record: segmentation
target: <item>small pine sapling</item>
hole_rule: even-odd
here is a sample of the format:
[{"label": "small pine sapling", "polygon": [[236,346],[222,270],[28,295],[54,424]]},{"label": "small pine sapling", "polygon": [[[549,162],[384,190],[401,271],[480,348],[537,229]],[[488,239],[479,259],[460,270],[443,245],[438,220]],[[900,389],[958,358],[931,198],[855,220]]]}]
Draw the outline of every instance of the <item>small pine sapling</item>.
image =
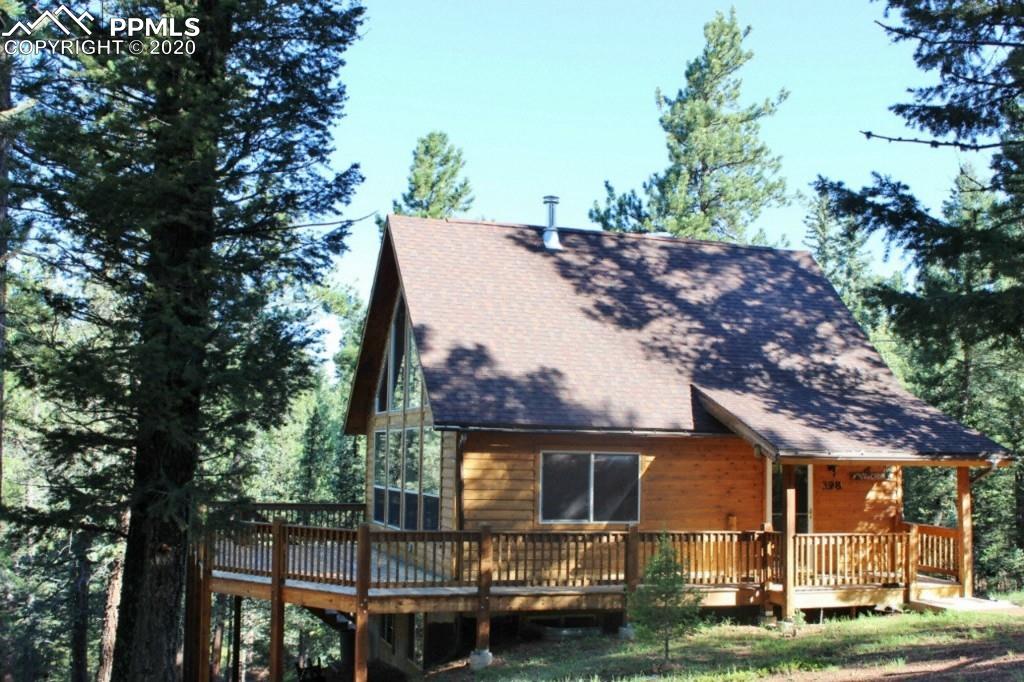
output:
[{"label": "small pine sapling", "polygon": [[697,590],[686,585],[684,567],[677,561],[674,548],[666,535],[661,536],[657,551],[648,563],[641,583],[631,597],[629,603],[629,616],[641,641],[662,644],[665,663],[669,658],[669,646],[672,639],[680,637],[696,629],[700,621],[699,611],[701,598]]}]

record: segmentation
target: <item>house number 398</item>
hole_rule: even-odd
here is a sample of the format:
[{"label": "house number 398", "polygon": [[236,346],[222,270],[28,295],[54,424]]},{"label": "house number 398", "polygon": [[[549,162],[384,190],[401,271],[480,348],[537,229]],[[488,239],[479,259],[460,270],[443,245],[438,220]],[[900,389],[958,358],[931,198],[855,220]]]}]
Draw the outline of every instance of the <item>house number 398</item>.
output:
[{"label": "house number 398", "polygon": [[823,480],[822,483],[822,490],[842,490],[842,482],[838,480]]}]

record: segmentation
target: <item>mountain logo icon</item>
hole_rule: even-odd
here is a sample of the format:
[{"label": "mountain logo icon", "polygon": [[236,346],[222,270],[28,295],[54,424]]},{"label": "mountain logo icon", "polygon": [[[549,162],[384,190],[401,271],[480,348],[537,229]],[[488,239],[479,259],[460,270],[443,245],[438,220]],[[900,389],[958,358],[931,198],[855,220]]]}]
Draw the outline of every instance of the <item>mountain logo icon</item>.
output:
[{"label": "mountain logo icon", "polygon": [[[84,21],[87,19],[92,22],[94,18],[87,10],[77,14],[65,5],[60,5],[57,9],[44,11],[35,20],[28,24],[22,21],[17,21],[12,28],[2,33],[2,37],[10,37],[16,34],[29,36],[50,22],[67,35],[75,35],[69,26],[76,26],[86,35],[91,35],[92,31]],[[64,17],[63,23],[60,17]]]}]

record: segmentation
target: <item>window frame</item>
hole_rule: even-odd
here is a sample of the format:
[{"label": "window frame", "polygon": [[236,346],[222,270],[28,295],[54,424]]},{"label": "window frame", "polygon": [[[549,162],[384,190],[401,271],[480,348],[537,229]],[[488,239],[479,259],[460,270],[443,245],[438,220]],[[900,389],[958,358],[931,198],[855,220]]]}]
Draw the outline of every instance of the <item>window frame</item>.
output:
[{"label": "window frame", "polygon": [[[635,451],[573,449],[559,449],[544,449],[539,452],[537,478],[537,524],[550,526],[561,525],[636,525],[640,523],[642,507],[642,453]],[[545,519],[543,505],[544,465],[544,456],[551,454],[585,455],[589,458],[588,467],[587,495],[588,503],[588,520],[558,519]],[[596,455],[630,456],[636,458],[637,472],[637,500],[635,518],[631,520],[620,521],[594,520],[594,461]]]},{"label": "window frame", "polygon": [[[372,432],[370,477],[371,499],[371,517],[374,523],[387,524],[387,504],[388,484],[387,480],[388,448],[388,428],[375,428]],[[376,448],[378,435],[384,435],[383,460],[383,485],[377,485],[377,453]],[[379,520],[376,517],[376,497],[379,489],[383,494],[383,518]]]},{"label": "window frame", "polygon": [[[374,415],[392,415],[401,414],[407,410],[405,404],[400,408],[393,408],[393,388],[395,371],[393,359],[393,354],[395,319],[400,306],[405,309],[405,353],[408,357],[411,329],[408,308],[403,295],[400,291],[396,298],[389,321],[384,347],[382,366],[378,373],[378,379],[374,396]],[[377,410],[377,400],[380,389],[381,381],[385,383],[385,410]],[[404,364],[403,389],[403,396],[408,390],[408,380],[410,369],[407,356]],[[423,396],[421,389],[420,406],[414,407],[412,411],[422,409]]]}]

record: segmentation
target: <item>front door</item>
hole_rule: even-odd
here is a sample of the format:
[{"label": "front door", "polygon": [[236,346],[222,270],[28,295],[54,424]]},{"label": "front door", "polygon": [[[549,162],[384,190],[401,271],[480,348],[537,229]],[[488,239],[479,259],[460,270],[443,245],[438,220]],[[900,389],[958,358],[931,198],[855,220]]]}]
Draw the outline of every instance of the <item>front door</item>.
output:
[{"label": "front door", "polygon": [[[795,466],[796,490],[796,533],[808,533],[812,532],[813,507],[811,491],[812,477],[810,466]],[[772,478],[772,520],[774,529],[778,531],[784,531],[784,499],[782,483],[782,468],[780,464],[774,464]]]}]

